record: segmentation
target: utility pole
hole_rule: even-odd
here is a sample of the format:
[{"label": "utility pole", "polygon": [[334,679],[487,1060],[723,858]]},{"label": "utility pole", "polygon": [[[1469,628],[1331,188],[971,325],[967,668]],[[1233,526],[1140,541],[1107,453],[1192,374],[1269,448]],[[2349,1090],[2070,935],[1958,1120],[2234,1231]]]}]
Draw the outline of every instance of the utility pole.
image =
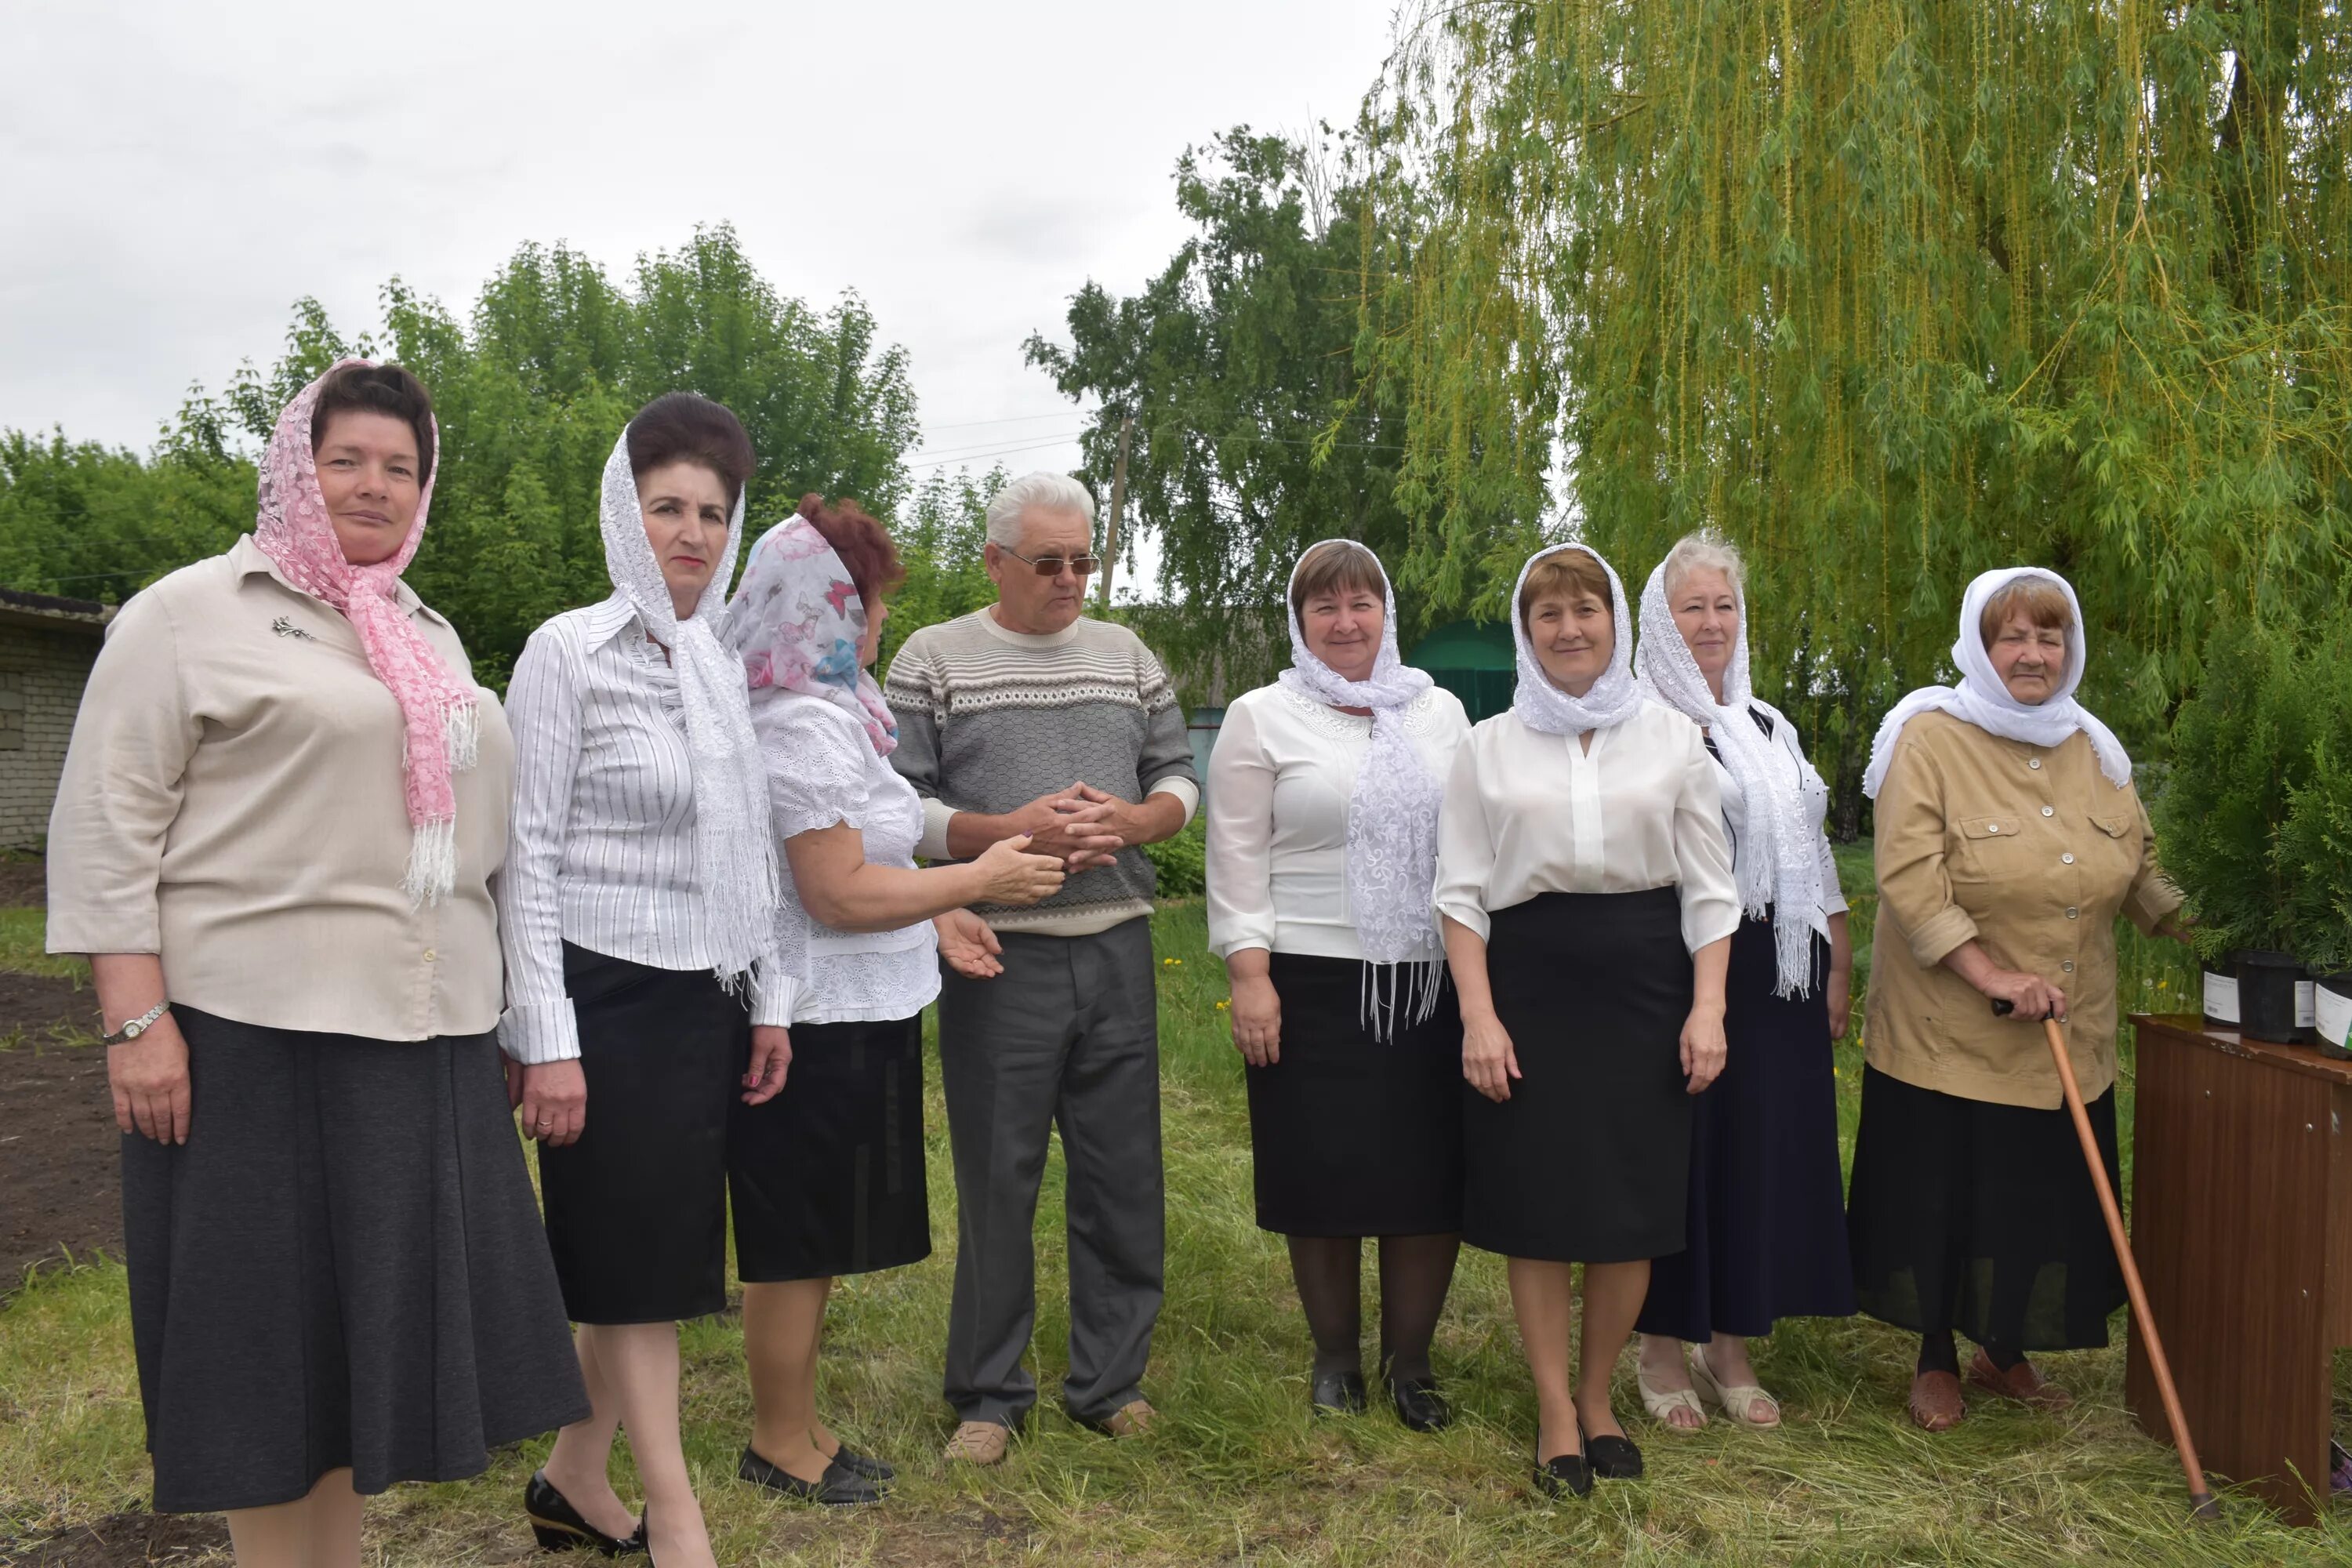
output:
[{"label": "utility pole", "polygon": [[1111,609],[1113,569],[1118,549],[1126,491],[1129,446],[1134,419],[1130,415],[1122,418],[1115,464],[1110,514],[1107,530],[1100,584],[1101,608],[1106,616]]}]

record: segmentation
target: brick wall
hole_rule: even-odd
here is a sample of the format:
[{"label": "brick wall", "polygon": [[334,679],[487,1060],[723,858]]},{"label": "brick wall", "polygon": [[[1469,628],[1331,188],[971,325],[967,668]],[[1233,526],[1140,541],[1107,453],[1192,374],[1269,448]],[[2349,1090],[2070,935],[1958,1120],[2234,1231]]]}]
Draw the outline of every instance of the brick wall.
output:
[{"label": "brick wall", "polygon": [[0,848],[38,848],[45,843],[55,794],[78,708],[100,642],[97,637],[79,630],[55,631],[0,624]]}]

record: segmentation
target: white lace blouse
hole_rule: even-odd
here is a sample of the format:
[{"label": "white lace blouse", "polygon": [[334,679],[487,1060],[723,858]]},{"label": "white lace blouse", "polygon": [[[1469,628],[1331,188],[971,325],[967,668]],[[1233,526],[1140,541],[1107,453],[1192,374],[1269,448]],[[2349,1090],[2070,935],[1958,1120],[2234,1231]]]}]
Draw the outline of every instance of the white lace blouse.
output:
[{"label": "white lace blouse", "polygon": [[1486,938],[1491,914],[1548,892],[1622,893],[1673,886],[1678,889],[1684,942],[1691,952],[1738,930],[1742,917],[1716,770],[1696,722],[1655,702],[1644,701],[1623,721],[1592,731],[1589,754],[1575,736],[1538,732],[1507,711],[1478,723],[1456,752],[1440,817],[1436,903],[1440,911]]},{"label": "white lace blouse", "polygon": [[[1210,947],[1223,957],[1252,947],[1309,956],[1361,959],[1347,891],[1346,850],[1349,803],[1360,765],[1370,743],[1371,718],[1348,714],[1276,684],[1235,698],[1227,710],[1210,761],[1206,814],[1206,881]],[[1404,711],[1406,731],[1435,779],[1444,780],[1470,724],[1457,697],[1433,688]]]},{"label": "white lace blouse", "polygon": [[[845,825],[859,829],[867,863],[912,869],[923,824],[921,799],[874,748],[862,728],[846,711],[820,699],[763,688],[751,693],[753,724],[768,764],[772,816],[779,846],[799,834]],[[806,965],[793,1018],[793,1023],[882,1022],[913,1017],[936,996],[940,987],[935,931],[929,920],[881,933],[844,933],[815,922],[799,899],[786,858],[777,923],[776,965],[789,972]]]}]

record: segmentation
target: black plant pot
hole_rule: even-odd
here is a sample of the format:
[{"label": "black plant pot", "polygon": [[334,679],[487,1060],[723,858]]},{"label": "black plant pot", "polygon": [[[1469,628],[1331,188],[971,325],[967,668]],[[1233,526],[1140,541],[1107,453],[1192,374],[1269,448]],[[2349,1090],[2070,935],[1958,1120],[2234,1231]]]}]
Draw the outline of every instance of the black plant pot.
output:
[{"label": "black plant pot", "polygon": [[2352,969],[2318,978],[2315,984],[2315,1037],[2318,1048],[2323,1055],[2340,1059],[2352,1059]]},{"label": "black plant pot", "polygon": [[2229,955],[2236,973],[2240,1014],[2239,1031],[2244,1037],[2274,1044],[2294,1044],[2298,1026],[2297,984],[2303,977],[2301,967],[2289,954],[2267,950],[2241,950]]}]

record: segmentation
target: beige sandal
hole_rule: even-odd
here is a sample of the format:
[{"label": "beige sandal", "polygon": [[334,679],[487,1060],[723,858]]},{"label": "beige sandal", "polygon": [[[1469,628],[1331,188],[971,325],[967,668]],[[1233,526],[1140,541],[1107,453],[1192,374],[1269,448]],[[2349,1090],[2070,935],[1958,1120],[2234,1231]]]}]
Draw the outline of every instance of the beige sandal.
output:
[{"label": "beige sandal", "polygon": [[[1651,1418],[1668,1430],[1678,1433],[1695,1433],[1708,1424],[1705,1410],[1691,1388],[1667,1389],[1654,1386],[1648,1380],[1646,1373],[1637,1363],[1637,1387],[1643,1407]],[[1672,1421],[1669,1415],[1675,1410],[1688,1410],[1698,1418],[1692,1426],[1682,1426]]]},{"label": "beige sandal", "polygon": [[[1700,1394],[1717,1405],[1726,1417],[1738,1424],[1759,1429],[1776,1428],[1782,1423],[1777,1400],[1758,1384],[1726,1385],[1718,1382],[1707,1363],[1703,1346],[1693,1346],[1689,1361],[1693,1381]],[[1770,1418],[1763,1420],[1753,1419],[1752,1413],[1759,1401],[1770,1408]]]}]

